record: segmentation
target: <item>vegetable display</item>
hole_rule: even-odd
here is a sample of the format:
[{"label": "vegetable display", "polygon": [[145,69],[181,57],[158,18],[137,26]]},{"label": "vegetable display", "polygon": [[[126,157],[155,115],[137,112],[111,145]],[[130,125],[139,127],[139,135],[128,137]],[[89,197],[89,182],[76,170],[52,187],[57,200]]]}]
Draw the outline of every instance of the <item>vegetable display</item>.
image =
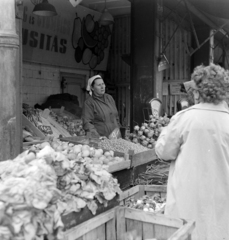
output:
[{"label": "vegetable display", "polygon": [[23,114],[27,117],[30,122],[34,124],[34,126],[35,126],[46,135],[52,135],[53,133],[53,132],[50,126],[47,126],[43,124],[42,119],[40,115],[40,111],[29,106],[24,104],[23,107]]},{"label": "vegetable display", "polygon": [[62,215],[73,211],[77,212],[86,207],[95,215],[99,204],[107,205],[117,194],[121,192],[116,178],[115,180],[108,171],[108,166],[113,163],[126,160],[124,158],[118,157],[114,157],[114,151],[109,151],[105,152],[101,149],[95,149],[85,145],[75,145],[56,140],[50,143],[44,142],[33,146],[29,149],[25,151],[13,160],[0,162],[0,240],[14,240],[18,239],[29,240],[42,240],[46,239],[51,240],[62,240],[64,227],[61,218]]},{"label": "vegetable display", "polygon": [[69,116],[65,115],[61,116],[59,113],[59,115],[53,111],[51,109],[50,114],[50,116],[65,129],[73,136],[83,136],[85,135],[85,131],[83,130],[82,121],[83,120],[75,120]]},{"label": "vegetable display", "polygon": [[166,200],[166,198],[160,196],[160,194],[155,194],[152,196],[144,195],[144,196],[137,200],[133,198],[131,198],[127,201],[126,206],[131,208],[140,209],[144,211],[147,211],[157,213],[162,212],[165,206]]},{"label": "vegetable display", "polygon": [[142,173],[139,174],[137,179],[135,180],[135,184],[138,185],[163,185],[167,184],[168,177],[170,164],[169,162],[166,162],[158,159],[151,164],[146,167],[146,171]]},{"label": "vegetable display", "polygon": [[125,140],[121,138],[117,139],[104,139],[98,143],[98,146],[103,149],[108,149],[114,151],[125,153],[127,153],[130,151],[128,150],[133,150],[135,154],[136,153],[137,153],[149,150],[147,148],[140,145],[141,144],[136,144],[129,141]]},{"label": "vegetable display", "polygon": [[140,126],[136,125],[134,128],[134,132],[129,135],[129,138],[132,142],[137,144],[138,143],[150,149],[154,148],[155,142],[158,138],[161,132],[163,127],[167,126],[169,124],[170,120],[166,115],[163,117],[158,117],[156,114],[155,116],[151,115],[150,114],[150,118],[149,122],[142,123],[142,126]]},{"label": "vegetable display", "polygon": [[108,201],[112,199],[121,191],[116,178],[115,180],[108,171],[109,164],[125,160],[123,158],[117,157],[113,157],[113,153],[112,151],[104,153],[102,149],[95,149],[86,145],[74,145],[70,143],[58,141],[57,140],[49,144],[47,142],[33,146],[32,150],[35,151],[37,156],[50,161],[58,177],[57,182],[58,182],[57,186],[63,194],[61,199],[57,203],[59,211],[63,214],[73,211],[79,212],[83,208],[86,206],[90,209],[93,214],[95,214],[98,207],[98,203],[106,205]]},{"label": "vegetable display", "polygon": [[13,240],[15,239],[32,240],[36,239],[43,240],[45,236],[49,239],[63,239],[63,225],[60,214],[57,208],[56,204],[62,193],[56,188],[57,178],[53,168],[43,159],[39,159],[31,158],[31,154],[35,156],[34,153],[28,154],[28,151],[23,153],[13,160],[9,160],[0,162],[0,240]]}]

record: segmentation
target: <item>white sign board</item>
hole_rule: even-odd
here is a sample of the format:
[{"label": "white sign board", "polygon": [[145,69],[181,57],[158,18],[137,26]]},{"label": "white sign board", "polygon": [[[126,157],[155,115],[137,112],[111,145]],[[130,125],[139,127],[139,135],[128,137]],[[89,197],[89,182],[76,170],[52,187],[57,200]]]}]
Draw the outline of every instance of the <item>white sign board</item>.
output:
[{"label": "white sign board", "polygon": [[70,67],[80,69],[106,70],[111,36],[112,31],[112,27],[108,26],[100,26],[98,21],[100,17],[101,13],[89,9],[79,5],[75,9],[69,1],[57,0],[49,0],[49,3],[54,6],[58,14],[57,16],[49,17],[43,17],[37,16],[32,13],[34,6],[30,0],[24,0],[24,9],[22,29],[23,61],[40,63],[58,66]]}]

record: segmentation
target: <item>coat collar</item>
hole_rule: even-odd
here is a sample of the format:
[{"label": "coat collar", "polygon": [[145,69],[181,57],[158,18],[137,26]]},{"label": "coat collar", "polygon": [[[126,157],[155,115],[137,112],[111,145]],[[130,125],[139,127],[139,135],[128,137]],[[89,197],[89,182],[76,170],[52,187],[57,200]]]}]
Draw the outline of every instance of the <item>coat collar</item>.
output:
[{"label": "coat collar", "polygon": [[215,104],[207,103],[200,103],[193,106],[187,109],[184,110],[187,110],[195,109],[204,110],[215,111],[224,112],[229,114],[229,109],[226,102],[224,101],[216,105]]},{"label": "coat collar", "polygon": [[100,102],[106,103],[107,95],[105,92],[104,95],[101,97],[97,96],[93,94],[91,97],[95,100],[102,101]]}]

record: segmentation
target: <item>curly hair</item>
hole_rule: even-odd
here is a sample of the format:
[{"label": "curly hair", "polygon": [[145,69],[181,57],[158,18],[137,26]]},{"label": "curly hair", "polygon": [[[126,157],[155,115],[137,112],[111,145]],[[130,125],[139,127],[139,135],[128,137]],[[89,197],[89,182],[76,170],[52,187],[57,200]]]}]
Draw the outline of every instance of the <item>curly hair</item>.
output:
[{"label": "curly hair", "polygon": [[227,92],[225,84],[227,80],[228,75],[224,68],[220,67],[219,65],[211,64],[208,66],[204,66],[202,65],[195,68],[193,73],[191,77],[195,82],[198,89],[198,91],[203,102],[218,104],[224,100],[226,98]]}]

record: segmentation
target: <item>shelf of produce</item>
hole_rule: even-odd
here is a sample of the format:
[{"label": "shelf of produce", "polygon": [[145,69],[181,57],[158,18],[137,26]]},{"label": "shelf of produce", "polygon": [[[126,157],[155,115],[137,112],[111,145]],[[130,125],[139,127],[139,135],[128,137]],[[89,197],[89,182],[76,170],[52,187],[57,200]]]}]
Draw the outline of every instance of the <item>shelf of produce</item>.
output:
[{"label": "shelf of produce", "polygon": [[29,120],[23,113],[22,116],[22,126],[27,128],[31,133],[33,135],[37,137],[41,137],[39,138],[43,139],[45,138],[45,134],[43,133],[31,122]]},{"label": "shelf of produce", "polygon": [[50,111],[49,109],[45,109],[41,114],[42,117],[46,119],[49,123],[55,127],[62,136],[66,137],[70,137],[72,135],[57,122],[50,116]]},{"label": "shelf of produce", "polygon": [[187,240],[191,239],[191,234],[195,227],[195,223],[192,221],[187,221],[176,218],[174,218],[159,214],[154,214],[140,210],[123,207],[116,207],[87,221],[78,225],[71,229],[65,231],[64,236],[64,240],[77,240],[88,239],[92,240],[105,239],[109,240],[134,239],[134,235],[144,240],[149,239],[154,239],[181,240]]},{"label": "shelf of produce", "polygon": [[67,214],[62,216],[62,220],[64,225],[65,231],[74,227],[90,219],[92,219],[109,210],[119,205],[119,196],[116,196],[115,198],[109,201],[108,200],[108,204],[106,207],[103,205],[98,203],[98,208],[95,215],[93,215],[91,211],[86,207],[79,212],[71,212]]},{"label": "shelf of produce", "polygon": [[120,203],[120,205],[125,205],[125,202],[129,200],[131,198],[138,199],[144,196],[145,195],[151,196],[155,194],[159,194],[161,197],[165,197],[166,195],[167,189],[167,185],[137,185],[127,190],[122,192],[119,197]]},{"label": "shelf of produce", "polygon": [[98,143],[99,139],[90,139],[86,137],[88,136],[74,136],[72,137],[64,137],[59,139],[62,141],[67,142],[75,144],[90,145],[88,146],[92,147],[98,148]]}]

